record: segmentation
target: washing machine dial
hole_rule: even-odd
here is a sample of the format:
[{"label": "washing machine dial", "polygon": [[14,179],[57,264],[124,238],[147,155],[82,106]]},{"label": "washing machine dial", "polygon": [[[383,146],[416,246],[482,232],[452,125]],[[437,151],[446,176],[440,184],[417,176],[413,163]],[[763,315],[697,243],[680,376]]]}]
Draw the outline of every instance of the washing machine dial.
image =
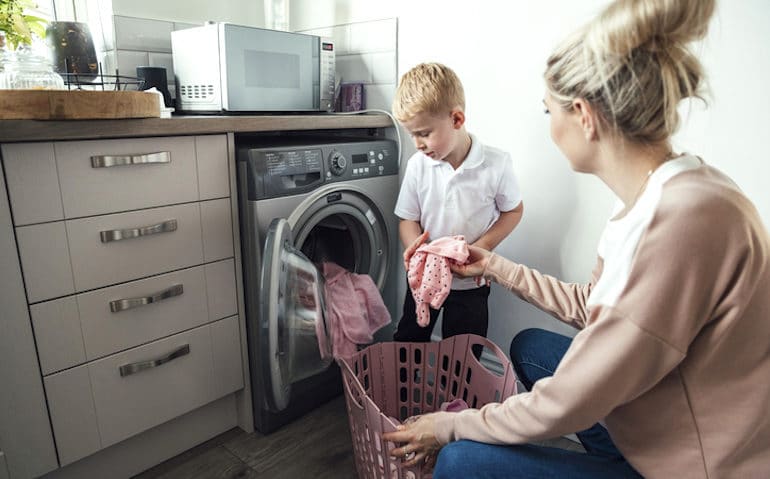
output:
[{"label": "washing machine dial", "polygon": [[345,171],[347,165],[347,161],[344,155],[338,151],[334,151],[330,156],[329,160],[330,162],[330,169],[333,174],[337,176],[342,175]]}]

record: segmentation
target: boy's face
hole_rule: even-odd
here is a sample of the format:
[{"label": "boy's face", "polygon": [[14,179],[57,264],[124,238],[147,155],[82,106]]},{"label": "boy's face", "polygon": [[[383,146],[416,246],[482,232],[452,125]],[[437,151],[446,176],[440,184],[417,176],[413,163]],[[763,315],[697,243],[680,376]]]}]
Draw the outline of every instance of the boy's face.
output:
[{"label": "boy's face", "polygon": [[457,151],[460,145],[460,133],[464,124],[464,113],[460,110],[453,110],[445,114],[418,113],[409,120],[402,122],[403,126],[408,130],[415,144],[416,148],[435,160],[452,161],[460,158],[454,158],[462,153]]}]

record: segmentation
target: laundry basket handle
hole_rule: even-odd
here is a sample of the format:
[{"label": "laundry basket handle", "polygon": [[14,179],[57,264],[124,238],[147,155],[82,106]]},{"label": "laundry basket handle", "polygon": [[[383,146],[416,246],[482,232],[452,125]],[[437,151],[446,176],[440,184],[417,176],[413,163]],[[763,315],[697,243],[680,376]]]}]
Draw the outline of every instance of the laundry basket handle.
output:
[{"label": "laundry basket handle", "polygon": [[[467,334],[469,351],[474,346],[481,346],[488,349],[494,353],[497,359],[504,368],[507,364],[510,368],[510,362],[507,356],[500,348],[499,346],[490,340],[484,337],[472,334]],[[473,355],[470,356],[489,371],[499,375],[498,373],[490,370]]]}]

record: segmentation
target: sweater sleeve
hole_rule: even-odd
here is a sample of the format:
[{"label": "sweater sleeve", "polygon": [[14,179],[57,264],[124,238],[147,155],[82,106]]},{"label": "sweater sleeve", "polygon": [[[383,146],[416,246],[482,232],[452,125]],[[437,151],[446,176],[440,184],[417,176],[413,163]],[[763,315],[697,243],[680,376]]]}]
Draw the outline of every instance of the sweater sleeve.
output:
[{"label": "sweater sleeve", "polygon": [[[441,443],[461,439],[500,444],[522,443],[570,433],[584,429],[608,416],[615,409],[636,399],[651,389],[678,367],[698,333],[711,321],[719,303],[731,286],[754,267],[747,257],[751,242],[731,205],[715,196],[708,201],[696,200],[696,193],[689,190],[674,194],[664,195],[636,250],[627,282],[613,305],[600,303],[592,306],[584,329],[577,334],[553,376],[537,382],[531,392],[512,396],[502,403],[489,404],[480,409],[464,411],[453,416],[441,415],[436,418],[436,436]],[[588,296],[521,266],[500,265],[503,260],[491,258],[486,276],[497,280],[524,298],[562,313],[580,309],[575,303]]]},{"label": "sweater sleeve", "polygon": [[558,319],[579,329],[585,326],[587,313],[586,302],[593,286],[601,272],[602,266],[602,261],[600,257],[592,274],[592,279],[588,284],[566,283],[527,267],[513,262],[493,253],[483,274],[486,280],[495,281],[521,298]]},{"label": "sweater sleeve", "polygon": [[[441,444],[460,439],[496,444],[515,444],[547,439],[586,429],[605,417],[618,405],[631,399],[658,381],[683,359],[683,354],[657,338],[643,331],[617,311],[601,308],[598,319],[575,336],[573,342],[553,376],[536,382],[531,392],[511,396],[502,403],[490,403],[480,409],[471,409],[449,415],[441,414],[436,418],[435,429],[437,439]],[[648,358],[640,362],[639,357]]]}]

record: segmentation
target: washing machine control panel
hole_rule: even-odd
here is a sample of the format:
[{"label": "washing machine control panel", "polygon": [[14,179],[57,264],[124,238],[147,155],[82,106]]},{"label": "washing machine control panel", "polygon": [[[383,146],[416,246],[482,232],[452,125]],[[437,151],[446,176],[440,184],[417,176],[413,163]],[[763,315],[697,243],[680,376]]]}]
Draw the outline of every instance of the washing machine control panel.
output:
[{"label": "washing machine control panel", "polygon": [[237,159],[246,163],[249,200],[262,199],[304,193],[312,190],[326,183],[356,180],[398,174],[399,170],[397,145],[393,140],[351,140],[326,143],[302,142],[292,143],[288,141],[270,146],[263,143],[256,145],[237,145]]},{"label": "washing machine control panel", "polygon": [[340,176],[344,173],[347,166],[347,161],[344,155],[341,152],[334,150],[329,158],[329,170],[332,174],[336,176]]}]

